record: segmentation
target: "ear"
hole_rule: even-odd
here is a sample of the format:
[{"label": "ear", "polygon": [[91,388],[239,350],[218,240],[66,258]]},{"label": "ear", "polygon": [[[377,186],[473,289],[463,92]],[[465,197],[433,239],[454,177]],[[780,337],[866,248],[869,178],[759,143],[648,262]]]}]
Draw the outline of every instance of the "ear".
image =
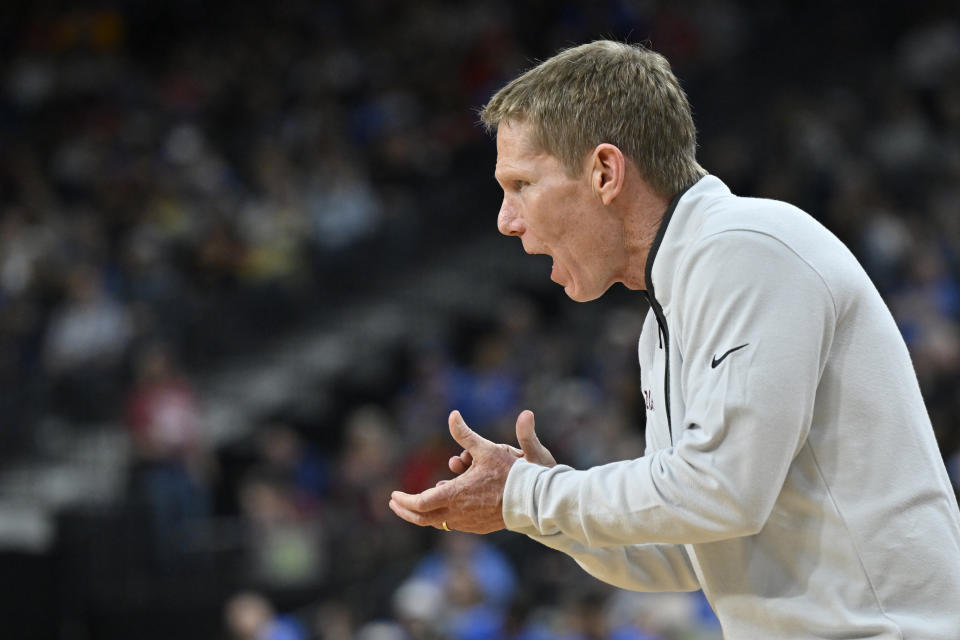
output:
[{"label": "ear", "polygon": [[607,143],[602,143],[595,148],[592,154],[591,179],[591,184],[595,193],[604,205],[609,205],[619,194],[623,188],[626,175],[626,159],[622,151],[614,145]]}]

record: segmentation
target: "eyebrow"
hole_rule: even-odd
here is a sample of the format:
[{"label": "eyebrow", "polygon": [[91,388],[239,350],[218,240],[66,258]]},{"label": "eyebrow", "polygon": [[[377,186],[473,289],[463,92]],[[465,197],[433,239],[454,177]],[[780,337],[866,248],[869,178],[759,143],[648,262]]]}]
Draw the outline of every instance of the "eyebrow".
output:
[{"label": "eyebrow", "polygon": [[505,168],[501,169],[495,169],[493,176],[495,180],[500,181],[500,180],[521,179],[523,173],[521,170],[513,168]]}]

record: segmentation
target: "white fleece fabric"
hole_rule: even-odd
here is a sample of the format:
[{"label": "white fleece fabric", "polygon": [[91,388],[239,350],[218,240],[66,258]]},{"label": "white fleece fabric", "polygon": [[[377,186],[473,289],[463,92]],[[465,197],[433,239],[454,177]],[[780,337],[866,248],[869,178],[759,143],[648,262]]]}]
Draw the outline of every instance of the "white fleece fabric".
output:
[{"label": "white fleece fabric", "polygon": [[785,202],[735,197],[719,179],[708,175],[687,190],[675,203],[650,257],[648,293],[662,310],[663,329],[651,308],[639,338],[640,382],[648,399],[645,456],[584,470],[559,465],[550,469],[519,460],[509,472],[502,513],[508,528],[572,556],[589,574],[622,588],[643,591],[703,589],[730,640],[852,638],[960,640],[960,516],[905,343],[878,292],[848,248],[813,218]]}]

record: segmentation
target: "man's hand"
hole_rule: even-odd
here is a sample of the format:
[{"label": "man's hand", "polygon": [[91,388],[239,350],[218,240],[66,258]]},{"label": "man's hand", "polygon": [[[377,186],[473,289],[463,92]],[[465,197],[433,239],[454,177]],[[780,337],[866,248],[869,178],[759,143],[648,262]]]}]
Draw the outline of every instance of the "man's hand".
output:
[{"label": "man's hand", "polygon": [[[551,467],[557,464],[549,450],[540,443],[535,431],[535,418],[533,412],[525,409],[518,417],[516,423],[517,442],[522,446],[520,451],[511,447],[514,452],[530,462],[544,466]],[[463,474],[470,466],[472,462],[470,451],[464,450],[460,455],[451,457],[448,463],[450,471],[458,475]],[[448,481],[440,481],[444,483]]]},{"label": "man's hand", "polygon": [[392,494],[389,506],[400,517],[414,524],[441,528],[445,522],[447,528],[476,533],[488,533],[505,527],[502,515],[503,492],[509,470],[520,456],[534,463],[550,466],[557,464],[549,451],[540,443],[535,434],[533,412],[523,411],[517,419],[517,436],[522,449],[503,444],[496,444],[478,435],[467,426],[458,411],[453,411],[449,417],[449,426],[452,437],[464,448],[463,453],[450,459],[449,466],[459,476],[449,481],[442,481],[435,487],[416,495],[412,495],[397,491]]}]

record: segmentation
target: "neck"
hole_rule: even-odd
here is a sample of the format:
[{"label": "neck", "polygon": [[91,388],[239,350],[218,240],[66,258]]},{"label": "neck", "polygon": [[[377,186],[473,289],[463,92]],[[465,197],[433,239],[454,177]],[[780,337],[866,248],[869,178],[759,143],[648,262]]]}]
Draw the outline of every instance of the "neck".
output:
[{"label": "neck", "polygon": [[646,289],[645,272],[647,258],[669,204],[669,199],[654,192],[641,180],[637,183],[636,196],[628,200],[633,206],[624,219],[624,234],[626,254],[626,262],[621,281],[627,288],[634,290]]}]

